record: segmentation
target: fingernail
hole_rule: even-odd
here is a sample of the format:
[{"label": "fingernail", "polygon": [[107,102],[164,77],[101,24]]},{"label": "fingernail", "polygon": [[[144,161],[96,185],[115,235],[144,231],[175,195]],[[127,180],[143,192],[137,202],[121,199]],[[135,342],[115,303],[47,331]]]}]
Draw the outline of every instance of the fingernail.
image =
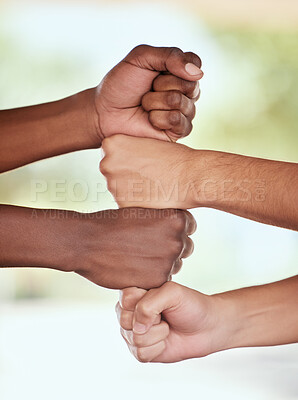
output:
[{"label": "fingernail", "polygon": [[135,322],[133,326],[133,332],[138,334],[142,334],[146,332],[146,326],[138,322]]},{"label": "fingernail", "polygon": [[203,71],[198,67],[194,64],[190,63],[188,63],[185,65],[185,69],[188,74],[193,76],[198,75],[203,76]]}]

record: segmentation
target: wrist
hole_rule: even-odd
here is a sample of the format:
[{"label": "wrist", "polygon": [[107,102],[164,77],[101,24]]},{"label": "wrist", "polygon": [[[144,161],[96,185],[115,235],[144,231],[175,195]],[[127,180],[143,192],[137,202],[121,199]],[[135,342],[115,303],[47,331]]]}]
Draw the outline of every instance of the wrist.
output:
[{"label": "wrist", "polygon": [[[206,314],[204,320],[204,329],[207,338],[206,340],[208,344],[204,352],[206,355],[236,347],[238,347],[236,343],[236,338],[240,329],[241,331],[241,323],[239,313],[237,308],[237,304],[224,293],[212,295],[205,295],[205,306]],[[198,335],[199,354],[194,357],[201,357],[201,339],[202,329],[200,328]],[[201,299],[199,303],[199,313],[202,306]]]},{"label": "wrist", "polygon": [[96,105],[96,88],[91,88],[77,94],[73,96],[73,103],[74,109],[78,110],[79,115],[78,128],[77,130],[78,134],[77,140],[85,143],[84,148],[97,148],[101,146],[102,138],[99,121],[99,116]]},{"label": "wrist", "polygon": [[244,330],[245,322],[245,317],[242,313],[236,299],[232,294],[234,292],[225,292],[210,296],[215,323],[213,328],[217,339],[213,342],[217,345],[215,351],[220,351],[238,347],[242,347],[239,338],[241,337]]},{"label": "wrist", "polygon": [[262,287],[250,287],[217,294],[212,296],[217,304],[217,308],[222,318],[222,324],[226,325],[228,333],[221,349],[222,350],[233,348],[257,346],[269,344],[269,333],[267,323],[268,315],[270,319],[270,314],[274,314],[274,305],[269,301],[263,301]]}]

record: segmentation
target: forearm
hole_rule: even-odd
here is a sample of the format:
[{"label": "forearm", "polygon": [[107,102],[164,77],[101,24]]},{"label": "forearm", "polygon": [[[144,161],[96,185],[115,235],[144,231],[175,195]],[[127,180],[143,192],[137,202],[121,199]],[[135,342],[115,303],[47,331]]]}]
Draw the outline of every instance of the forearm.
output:
[{"label": "forearm", "polygon": [[0,172],[7,171],[38,160],[74,151],[99,147],[101,143],[97,131],[97,125],[98,121],[94,103],[94,89],[90,89],[64,99],[49,103],[16,109],[4,110],[0,111]]},{"label": "forearm", "polygon": [[257,221],[282,227],[298,230],[298,209],[297,205],[298,191],[298,164],[262,159],[227,153],[203,150],[195,152],[195,156],[192,162],[193,166],[190,179],[194,181],[196,190],[193,205],[197,207],[209,207],[221,210]]},{"label": "forearm", "polygon": [[288,279],[270,284],[259,286],[241,289],[212,296],[221,317],[223,325],[226,326],[225,332],[229,332],[222,344],[222,349],[229,348],[257,346],[267,346],[287,344],[298,342],[298,275]]},{"label": "forearm", "polygon": [[71,271],[75,256],[74,252],[77,247],[76,218],[77,213],[61,210],[44,210],[2,205],[0,207],[0,267],[38,267],[51,268],[66,271]]}]

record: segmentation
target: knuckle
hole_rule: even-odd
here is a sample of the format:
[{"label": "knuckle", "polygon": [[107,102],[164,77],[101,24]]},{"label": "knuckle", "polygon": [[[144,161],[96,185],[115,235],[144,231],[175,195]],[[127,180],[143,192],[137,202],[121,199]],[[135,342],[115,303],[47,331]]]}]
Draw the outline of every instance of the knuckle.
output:
[{"label": "knuckle", "polygon": [[141,335],[139,335],[133,334],[133,335],[132,339],[134,344],[136,347],[140,347],[143,346],[143,339]]},{"label": "knuckle", "polygon": [[131,310],[132,305],[134,302],[136,295],[136,288],[130,287],[132,288],[127,288],[123,290],[123,294],[121,298],[121,302],[122,308],[127,310]]},{"label": "knuckle", "polygon": [[102,144],[102,148],[105,154],[108,154],[113,151],[113,150],[119,143],[122,139],[122,136],[124,135],[118,134],[107,137],[103,140]]},{"label": "knuckle", "polygon": [[104,175],[105,175],[109,174],[111,169],[110,168],[110,164],[109,160],[105,157],[100,163],[100,172]]},{"label": "knuckle", "polygon": [[172,91],[166,94],[167,100],[167,104],[171,107],[178,109],[181,107],[182,99],[182,94],[179,92]]},{"label": "knuckle", "polygon": [[195,90],[196,84],[196,82],[186,81],[188,80],[182,80],[181,78],[181,89],[183,92],[184,93],[188,95],[192,95]]},{"label": "knuckle", "polygon": [[173,218],[174,224],[174,228],[175,226],[176,231],[181,232],[182,232],[185,230],[187,221],[187,214],[182,210],[177,210],[176,218],[174,220]]},{"label": "knuckle", "polygon": [[177,47],[170,47],[169,50],[169,55],[173,57],[178,57],[182,55],[183,53],[181,49]]},{"label": "knuckle", "polygon": [[193,102],[190,107],[190,119],[193,120],[196,114],[196,108]]},{"label": "knuckle", "polygon": [[171,250],[172,248],[172,252],[174,255],[176,259],[179,255],[180,255],[183,250],[184,246],[183,241],[180,239],[174,239],[172,243]]},{"label": "knuckle", "polygon": [[114,147],[116,147],[123,142],[124,136],[125,135],[120,134],[116,134],[109,137],[110,148],[114,149]]},{"label": "knuckle", "polygon": [[132,295],[130,293],[127,293],[123,294],[121,301],[122,305],[122,306],[124,309],[128,309],[131,302]]},{"label": "knuckle", "polygon": [[151,307],[149,303],[141,302],[142,303],[138,303],[136,307],[136,312],[141,315],[149,318],[151,316],[152,312]]},{"label": "knuckle", "polygon": [[149,121],[153,126],[158,128],[158,123],[159,121],[157,112],[153,110],[149,112],[149,118],[148,116]]},{"label": "knuckle", "polygon": [[187,125],[184,130],[185,135],[189,135],[191,132],[193,128],[193,126],[191,122],[192,121],[188,121]]},{"label": "knuckle", "polygon": [[169,122],[172,126],[177,126],[181,124],[182,116],[181,112],[177,110],[173,110],[169,112],[169,118],[168,116]]},{"label": "knuckle", "polygon": [[101,147],[105,154],[109,151],[109,147],[110,143],[109,144],[110,140],[110,137],[106,138],[102,141]]},{"label": "knuckle", "polygon": [[123,310],[121,310],[120,314],[119,323],[122,328],[126,330],[133,328],[129,325],[131,325],[131,319],[129,313]]},{"label": "knuckle", "polygon": [[104,150],[108,150],[113,141],[113,136],[109,136],[105,138],[102,143],[102,147]]},{"label": "knuckle", "polygon": [[143,44],[141,44],[135,47],[131,50],[130,54],[141,54],[145,52],[149,49],[150,46]]},{"label": "knuckle", "polygon": [[148,355],[147,357],[145,348],[137,348],[136,353],[136,357],[139,362],[143,363],[147,363],[149,360]]},{"label": "knuckle", "polygon": [[188,257],[193,253],[194,249],[194,243],[192,239],[190,238],[188,238],[188,245],[187,243],[188,249]]},{"label": "knuckle", "polygon": [[163,86],[162,83],[165,77],[167,77],[167,75],[159,75],[154,79],[153,84],[153,90],[156,91],[160,91]]},{"label": "knuckle", "polygon": [[146,93],[142,98],[142,107],[146,110],[150,109],[149,108],[150,97],[148,96],[150,96],[150,92]]},{"label": "knuckle", "polygon": [[203,66],[202,65],[202,62],[200,57],[196,54],[192,52],[186,52],[185,55],[189,61],[195,64],[199,63],[199,67]]},{"label": "knuckle", "polygon": [[178,258],[175,263],[174,265],[171,273],[174,274],[176,274],[181,270],[183,263],[181,258]]}]

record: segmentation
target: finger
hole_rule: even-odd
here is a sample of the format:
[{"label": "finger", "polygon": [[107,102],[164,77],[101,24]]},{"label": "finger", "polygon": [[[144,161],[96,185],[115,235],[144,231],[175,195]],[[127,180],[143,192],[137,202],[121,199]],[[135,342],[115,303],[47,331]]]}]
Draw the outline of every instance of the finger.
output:
[{"label": "finger", "polygon": [[194,102],[187,97],[179,91],[169,91],[165,92],[148,92],[143,96],[142,101],[142,105],[144,109],[148,112],[154,110],[179,110],[184,115],[193,119],[195,115],[195,107]]},{"label": "finger", "polygon": [[169,334],[169,325],[165,321],[161,321],[161,323],[157,325],[151,327],[147,333],[141,335],[135,333],[131,330],[127,330],[121,329],[121,333],[128,343],[134,346],[139,347],[147,347],[155,344],[167,338]]},{"label": "finger", "polygon": [[146,291],[146,290],[135,287],[129,287],[131,288],[126,288],[120,291],[119,294],[119,302],[122,308],[126,310],[133,311],[134,311],[136,305],[139,300],[145,295]]},{"label": "finger", "polygon": [[179,289],[179,285],[172,282],[167,282],[159,288],[149,290],[145,295],[138,303],[135,308],[133,324],[133,332],[139,334],[143,334],[147,332],[151,327],[155,318],[159,315],[165,310],[174,307],[179,299],[177,298],[177,294]]},{"label": "finger", "polygon": [[183,263],[182,259],[179,257],[175,262],[172,269],[171,274],[176,274],[181,270]]},{"label": "finger", "polygon": [[124,310],[123,307],[122,309],[119,302],[117,302],[115,309],[117,315],[118,321],[122,329],[129,330],[131,330],[133,326],[133,317],[134,313],[131,311]]},{"label": "finger", "polygon": [[186,258],[190,256],[193,252],[194,248],[194,244],[192,240],[188,237],[186,236],[185,240],[185,244],[184,248],[180,257],[182,258]]},{"label": "finger", "polygon": [[[132,330],[133,328],[133,319],[134,313],[133,311],[129,311],[122,308],[119,302],[118,301],[115,307],[115,310],[119,324],[124,330]],[[160,324],[161,318],[159,314],[153,321],[153,325],[157,325]]]},{"label": "finger", "polygon": [[190,133],[192,129],[192,125],[189,119],[183,115],[180,111],[176,110],[166,111],[154,110],[149,112],[149,120],[153,126],[159,129],[169,131],[182,137],[186,136]]},{"label": "finger", "polygon": [[128,62],[140,68],[142,68],[160,72],[167,71],[180,78],[191,81],[194,81],[202,78],[203,74],[201,70],[201,59],[195,54],[191,52],[184,53],[181,49],[173,47],[154,47],[146,45],[140,45],[135,48],[125,57],[124,61]]},{"label": "finger", "polygon": [[180,92],[186,96],[191,99],[197,99],[199,95],[200,91],[199,81],[190,81],[179,78],[174,75],[170,74],[159,74],[153,82],[153,90],[156,92],[170,91],[175,90]]},{"label": "finger", "polygon": [[143,363],[150,362],[157,358],[159,356],[163,353],[166,347],[165,341],[162,341],[158,343],[148,347],[138,348],[127,343],[128,347],[130,351],[137,360]]},{"label": "finger", "polygon": [[187,210],[184,210],[185,213],[187,218],[187,222],[186,231],[187,235],[191,235],[196,231],[197,225],[196,221],[192,214]]}]

